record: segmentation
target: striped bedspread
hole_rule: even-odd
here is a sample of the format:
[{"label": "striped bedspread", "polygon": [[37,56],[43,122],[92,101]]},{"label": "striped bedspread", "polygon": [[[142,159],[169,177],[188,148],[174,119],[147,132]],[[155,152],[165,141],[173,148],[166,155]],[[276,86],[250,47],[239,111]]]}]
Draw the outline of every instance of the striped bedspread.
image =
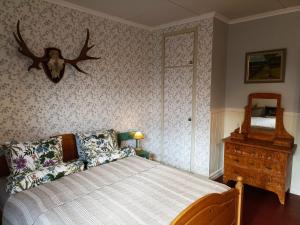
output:
[{"label": "striped bedspread", "polygon": [[213,192],[220,193],[228,190],[229,187],[209,180],[205,178],[197,176],[151,161],[135,156],[133,156],[107,164],[102,165],[88,170],[64,177],[52,182],[16,194],[11,196],[4,207],[3,220],[4,225],[89,225],[151,225],[168,224],[185,208],[200,197]]}]

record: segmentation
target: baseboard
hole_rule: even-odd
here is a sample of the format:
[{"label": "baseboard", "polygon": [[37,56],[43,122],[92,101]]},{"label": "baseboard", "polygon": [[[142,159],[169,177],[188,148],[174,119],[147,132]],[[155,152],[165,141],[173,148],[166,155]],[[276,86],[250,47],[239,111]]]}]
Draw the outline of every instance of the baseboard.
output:
[{"label": "baseboard", "polygon": [[212,180],[216,180],[218,178],[223,175],[223,168],[220,169],[210,174],[209,178]]}]

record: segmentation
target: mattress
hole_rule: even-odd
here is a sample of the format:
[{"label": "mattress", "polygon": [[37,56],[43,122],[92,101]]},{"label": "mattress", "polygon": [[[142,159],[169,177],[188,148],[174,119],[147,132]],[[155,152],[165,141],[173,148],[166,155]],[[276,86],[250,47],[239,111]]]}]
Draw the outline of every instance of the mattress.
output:
[{"label": "mattress", "polygon": [[204,177],[185,172],[148,160],[135,156],[127,158],[82,171],[16,194],[11,196],[6,203],[4,209],[3,218],[4,225],[77,225],[81,224],[106,225],[150,225],[169,224],[179,213],[193,202],[201,197],[210,193],[221,193],[230,189],[222,184],[211,181]]},{"label": "mattress", "polygon": [[10,194],[5,191],[7,181],[6,178],[0,178],[0,210],[3,211],[4,206],[6,202],[10,195]]}]

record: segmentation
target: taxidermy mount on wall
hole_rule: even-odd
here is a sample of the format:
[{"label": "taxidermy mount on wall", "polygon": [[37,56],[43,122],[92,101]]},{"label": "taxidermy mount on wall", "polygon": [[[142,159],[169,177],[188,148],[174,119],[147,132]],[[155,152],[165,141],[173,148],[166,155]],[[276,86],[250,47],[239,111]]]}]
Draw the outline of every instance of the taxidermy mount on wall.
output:
[{"label": "taxidermy mount on wall", "polygon": [[20,47],[17,49],[20,53],[32,59],[33,60],[32,64],[28,68],[28,72],[33,68],[40,69],[40,62],[42,65],[43,69],[47,76],[52,82],[57,83],[61,80],[64,74],[65,67],[66,63],[71,65],[80,72],[88,74],[82,70],[78,67],[77,63],[84,60],[96,59],[100,59],[100,57],[96,57],[88,56],[87,53],[90,49],[94,47],[94,45],[88,47],[89,33],[89,29],[87,29],[87,35],[86,40],[84,44],[78,57],[71,60],[63,58],[62,54],[60,49],[53,47],[45,48],[44,56],[40,57],[36,56],[30,51],[22,37],[20,31],[20,22],[18,19],[17,28],[17,36],[14,32],[13,34]]}]

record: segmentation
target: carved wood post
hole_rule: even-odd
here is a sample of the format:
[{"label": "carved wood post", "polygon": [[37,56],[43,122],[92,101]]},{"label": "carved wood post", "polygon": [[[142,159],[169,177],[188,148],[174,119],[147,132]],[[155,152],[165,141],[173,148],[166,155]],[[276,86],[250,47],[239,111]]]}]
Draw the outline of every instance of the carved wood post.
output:
[{"label": "carved wood post", "polygon": [[237,224],[235,225],[240,225],[242,224],[242,220],[243,198],[244,187],[243,182],[242,184],[243,178],[240,176],[237,177],[237,182],[235,186],[236,190],[237,188],[238,194],[237,211]]}]

